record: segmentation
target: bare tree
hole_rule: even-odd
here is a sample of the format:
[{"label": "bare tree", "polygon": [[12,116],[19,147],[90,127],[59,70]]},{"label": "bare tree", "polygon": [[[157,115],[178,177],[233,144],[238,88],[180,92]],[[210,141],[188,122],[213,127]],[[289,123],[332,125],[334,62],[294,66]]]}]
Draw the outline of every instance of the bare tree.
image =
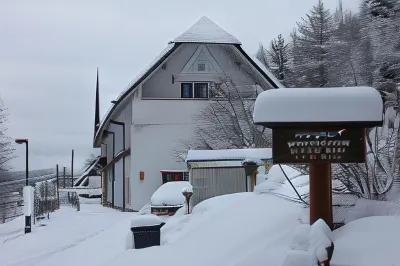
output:
[{"label": "bare tree", "polygon": [[271,134],[271,130],[260,126],[254,125],[252,116],[255,100],[257,95],[264,90],[258,85],[235,85],[231,79],[221,78],[221,83],[211,85],[211,93],[212,101],[193,118],[196,124],[195,129],[195,137],[189,141],[181,141],[173,154],[183,160],[188,149],[226,149],[239,148],[262,147],[271,147],[272,141]]},{"label": "bare tree", "polygon": [[[90,158],[87,158],[83,164],[83,169],[84,171],[97,162],[99,158],[99,156],[94,154],[90,154],[89,157]],[[98,163],[93,167],[92,171],[93,170],[97,172],[100,172],[102,168],[102,165]]]},{"label": "bare tree", "polygon": [[14,158],[15,158],[14,154],[15,148],[12,147],[12,139],[8,136],[6,135],[7,127],[6,128],[7,119],[8,115],[7,110],[4,106],[2,99],[0,99],[0,172],[4,172],[9,170],[10,168],[8,162]]}]

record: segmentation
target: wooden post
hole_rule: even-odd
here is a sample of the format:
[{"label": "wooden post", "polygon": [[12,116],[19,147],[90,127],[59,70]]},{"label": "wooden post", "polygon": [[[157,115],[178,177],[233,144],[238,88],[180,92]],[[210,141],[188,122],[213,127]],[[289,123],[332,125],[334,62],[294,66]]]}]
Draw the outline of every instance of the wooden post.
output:
[{"label": "wooden post", "polygon": [[332,212],[332,187],[331,172],[330,174],[331,167],[330,163],[325,163],[311,162],[310,165],[309,175],[310,199],[310,224],[312,224],[319,219],[323,219],[332,230],[333,225]]}]

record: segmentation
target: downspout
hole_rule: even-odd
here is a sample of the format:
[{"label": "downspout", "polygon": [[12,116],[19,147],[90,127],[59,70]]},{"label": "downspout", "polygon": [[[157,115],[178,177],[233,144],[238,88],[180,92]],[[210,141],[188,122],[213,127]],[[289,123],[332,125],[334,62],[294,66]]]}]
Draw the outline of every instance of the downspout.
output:
[{"label": "downspout", "polygon": [[[123,161],[123,181],[122,179],[123,189],[122,193],[123,195],[123,212],[125,212],[125,207],[126,209],[125,202],[125,193],[126,187],[125,189],[126,184],[125,179],[126,179],[125,166],[125,157],[124,155],[122,159]],[[126,123],[113,120],[110,120],[110,123],[123,126],[122,127],[123,133],[123,149],[125,149],[126,148],[125,143],[125,124]]]},{"label": "downspout", "polygon": [[[115,196],[114,190],[115,174],[115,168],[113,163],[112,168],[112,176],[113,174],[112,183],[112,208],[114,208]],[[115,157],[115,132],[107,131],[109,130],[103,130],[108,134],[112,134],[113,145],[113,149],[112,158],[113,160]]]},{"label": "downspout", "polygon": [[[104,179],[104,176],[106,176],[104,169],[101,170],[102,173],[101,178],[102,178],[101,183],[102,194],[101,201],[101,206],[105,202],[107,201],[103,199],[107,199],[107,187],[106,183]],[[106,143],[102,143],[100,144],[105,146],[105,155],[107,161],[107,149],[108,147]]]}]

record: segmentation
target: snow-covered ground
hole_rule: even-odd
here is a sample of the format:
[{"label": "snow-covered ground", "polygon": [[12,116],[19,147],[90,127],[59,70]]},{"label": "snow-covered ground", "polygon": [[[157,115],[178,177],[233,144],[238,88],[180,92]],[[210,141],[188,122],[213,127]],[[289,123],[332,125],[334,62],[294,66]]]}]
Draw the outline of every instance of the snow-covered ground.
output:
[{"label": "snow-covered ground", "polygon": [[50,215],[50,219],[41,221],[42,227],[37,223],[33,228],[30,234],[24,235],[23,231],[24,221],[24,216],[7,223],[0,225],[0,265],[5,266],[72,266],[70,265],[79,266],[97,265],[112,258],[119,253],[123,252],[125,248],[125,243],[126,233],[129,228],[131,218],[138,214],[132,213],[124,213],[93,204],[82,204],[79,213],[74,209],[67,207],[62,208],[58,211]]},{"label": "snow-covered ground", "polygon": [[[79,213],[73,209],[65,208],[51,215],[51,219],[42,221],[46,226],[35,226],[32,233],[27,235],[22,234],[23,222],[21,218],[0,226],[0,261],[2,266],[70,266],[91,265],[107,266],[111,265],[120,266],[143,265],[150,266],[169,265],[214,266],[221,265],[248,266],[282,266],[289,253],[293,255],[293,242],[300,227],[305,227],[300,218],[306,209],[299,203],[272,194],[246,192],[215,197],[204,201],[194,207],[191,215],[185,215],[185,208],[180,209],[162,228],[161,246],[137,250],[124,250],[132,218],[139,214],[119,212],[96,205],[82,205],[82,209]],[[352,222],[329,234],[329,238],[334,241],[335,247],[331,266],[400,266],[396,256],[398,247],[397,243],[400,238],[400,232],[397,228],[400,221],[400,216],[373,216],[377,215],[399,215],[400,205],[361,201],[356,206],[357,213],[351,217]],[[298,266],[311,266],[310,263],[302,264],[300,260],[295,260]]]}]

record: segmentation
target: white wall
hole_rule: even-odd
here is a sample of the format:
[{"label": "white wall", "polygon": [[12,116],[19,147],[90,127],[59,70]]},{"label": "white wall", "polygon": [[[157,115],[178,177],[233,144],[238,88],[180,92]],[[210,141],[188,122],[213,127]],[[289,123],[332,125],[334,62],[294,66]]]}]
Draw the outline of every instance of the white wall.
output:
[{"label": "white wall", "polygon": [[[187,170],[186,164],[174,157],[172,153],[178,144],[179,140],[192,138],[194,126],[193,121],[193,116],[198,113],[199,109],[207,105],[209,101],[193,100],[189,101],[173,100],[142,100],[133,103],[132,110],[132,119],[133,121],[131,139],[131,198],[132,204],[130,205],[133,210],[139,210],[150,201],[151,196],[162,183],[160,170]],[[144,180],[140,181],[140,171],[144,171]]]}]

